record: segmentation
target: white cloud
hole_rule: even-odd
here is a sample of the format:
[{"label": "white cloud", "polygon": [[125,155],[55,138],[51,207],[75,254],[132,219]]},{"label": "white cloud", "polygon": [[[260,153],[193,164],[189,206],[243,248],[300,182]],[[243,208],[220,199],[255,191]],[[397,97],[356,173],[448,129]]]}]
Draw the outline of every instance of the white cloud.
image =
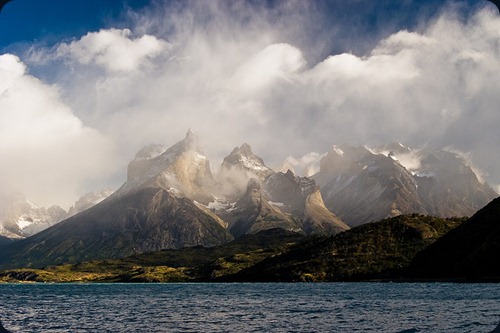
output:
[{"label": "white cloud", "polygon": [[0,166],[0,181],[3,192],[18,191],[25,193],[30,200],[45,205],[57,203],[67,206],[73,203],[74,197],[79,191],[84,190],[85,182],[93,178],[102,180],[101,172],[106,169],[106,165],[113,159],[112,143],[94,130],[82,125],[81,121],[73,115],[68,106],[61,102],[58,90],[25,73],[25,66],[16,56],[8,54],[0,55],[0,155],[2,159]]},{"label": "white cloud", "polygon": [[[47,65],[40,62],[38,66],[48,66],[61,93],[26,74],[20,76],[30,82],[39,82],[31,89],[44,91],[46,101],[60,106],[47,108],[70,116],[64,118],[77,133],[95,138],[93,128],[113,142],[119,155],[117,160],[110,160],[103,156],[103,163],[124,174],[126,164],[142,146],[151,143],[172,144],[183,137],[188,127],[197,131],[214,167],[237,145],[248,141],[270,167],[277,169],[287,156],[303,156],[312,151],[327,151],[332,144],[376,145],[381,143],[400,142],[410,145],[426,144],[440,148],[451,146],[458,150],[472,152],[476,164],[487,172],[489,182],[500,183],[500,158],[497,153],[500,95],[500,22],[499,15],[486,7],[466,21],[449,14],[440,15],[417,31],[394,31],[363,55],[348,53],[332,54],[310,62],[336,41],[327,40],[323,46],[315,34],[321,13],[313,11],[311,2],[291,1],[269,9],[254,8],[245,2],[234,2],[229,8],[217,2],[186,2],[181,9],[156,7],[154,11],[137,14],[129,30],[112,29],[89,33],[80,39],[45,51],[45,56],[53,59]],[[288,162],[299,173],[308,173],[309,158],[289,158]],[[24,71],[24,65],[16,62],[6,67]],[[25,139],[10,132],[14,141]],[[115,178],[116,186],[125,179]],[[30,102],[19,99],[20,106]],[[75,126],[71,119],[82,120]],[[330,29],[346,29],[342,25]],[[74,182],[83,183],[83,176]],[[79,143],[90,149],[90,144]]]},{"label": "white cloud", "polygon": [[97,32],[90,32],[78,40],[59,45],[57,51],[57,55],[61,57],[66,57],[72,60],[86,65],[95,64],[104,68],[109,71],[119,71],[129,72],[137,69],[142,65],[161,53],[169,47],[168,43],[150,35],[143,35],[141,38],[131,39],[132,32],[128,29],[110,29]]},{"label": "white cloud", "polygon": [[270,85],[278,83],[281,80],[288,82],[292,81],[295,74],[305,66],[305,61],[300,50],[288,44],[282,43],[278,44],[271,44],[252,56],[237,69],[235,74],[230,80],[231,86],[235,87],[247,94],[254,94],[263,89],[269,88]]},{"label": "white cloud", "polygon": [[311,176],[319,172],[320,168],[320,163],[321,159],[326,155],[312,152],[298,158],[292,156],[288,156],[283,163],[279,171],[285,172],[288,170],[290,170],[297,174],[305,176]]}]

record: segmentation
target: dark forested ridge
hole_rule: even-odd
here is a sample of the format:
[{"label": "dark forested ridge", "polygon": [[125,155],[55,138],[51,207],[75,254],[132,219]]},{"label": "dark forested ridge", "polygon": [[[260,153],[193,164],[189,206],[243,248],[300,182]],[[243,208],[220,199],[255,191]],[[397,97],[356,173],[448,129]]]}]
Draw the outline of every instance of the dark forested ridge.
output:
[{"label": "dark forested ridge", "polygon": [[500,265],[497,264],[500,257],[500,198],[497,198],[464,223],[444,236],[438,241],[417,255],[411,264],[410,271],[411,276],[418,278],[441,279],[452,280],[450,279],[482,280],[486,279],[500,280]]}]

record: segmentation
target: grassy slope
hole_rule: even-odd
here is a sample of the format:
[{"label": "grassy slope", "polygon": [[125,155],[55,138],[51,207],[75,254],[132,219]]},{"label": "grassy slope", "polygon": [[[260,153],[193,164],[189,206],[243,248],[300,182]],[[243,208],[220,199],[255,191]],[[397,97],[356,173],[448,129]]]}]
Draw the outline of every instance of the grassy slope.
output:
[{"label": "grassy slope", "polygon": [[[175,250],[165,250],[135,255],[121,259],[97,260],[74,264],[70,264],[47,267],[43,269],[20,269],[0,271],[0,281],[68,282],[168,282],[201,281],[210,280],[219,275],[218,271],[228,271],[234,274],[236,265],[224,265],[222,258],[245,257],[237,265],[240,269],[245,268],[256,263],[269,255],[280,253],[290,246],[304,239],[304,236],[279,229],[272,229],[255,234],[243,236],[239,239],[217,247],[205,248],[200,246]],[[221,266],[216,268],[218,262]]]}]

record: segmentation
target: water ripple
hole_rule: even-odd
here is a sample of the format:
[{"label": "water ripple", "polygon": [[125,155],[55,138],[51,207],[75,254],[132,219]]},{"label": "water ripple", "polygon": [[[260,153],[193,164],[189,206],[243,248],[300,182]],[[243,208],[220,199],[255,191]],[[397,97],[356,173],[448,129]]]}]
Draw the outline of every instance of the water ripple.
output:
[{"label": "water ripple", "polygon": [[28,284],[10,284],[0,285],[0,321],[13,332],[218,332],[382,332],[397,333],[430,332],[434,333],[447,332],[491,332],[498,322],[500,314],[500,288],[493,284],[445,284],[334,283],[330,284]]}]

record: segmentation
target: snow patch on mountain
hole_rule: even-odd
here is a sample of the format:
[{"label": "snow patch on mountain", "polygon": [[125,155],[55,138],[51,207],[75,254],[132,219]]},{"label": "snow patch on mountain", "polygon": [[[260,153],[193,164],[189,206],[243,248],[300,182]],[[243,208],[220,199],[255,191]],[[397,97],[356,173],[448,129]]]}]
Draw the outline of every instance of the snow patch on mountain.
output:
[{"label": "snow patch on mountain", "polygon": [[0,197],[0,235],[16,239],[20,239],[31,236],[51,226],[65,218],[67,216],[67,212],[59,206],[53,206],[48,208],[40,207],[28,200],[21,193],[16,193]]}]

